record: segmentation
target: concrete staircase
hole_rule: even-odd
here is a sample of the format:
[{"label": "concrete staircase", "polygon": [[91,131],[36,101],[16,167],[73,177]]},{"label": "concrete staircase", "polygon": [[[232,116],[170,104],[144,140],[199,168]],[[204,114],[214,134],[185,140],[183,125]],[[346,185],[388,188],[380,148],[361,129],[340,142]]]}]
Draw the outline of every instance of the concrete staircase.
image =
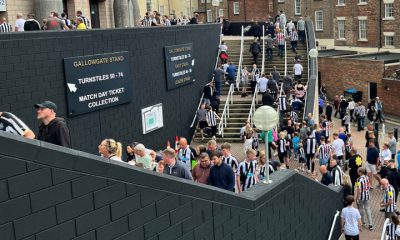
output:
[{"label": "concrete staircase", "polygon": [[[247,97],[241,97],[241,89],[239,90],[235,89],[233,100],[233,104],[230,105],[230,111],[229,118],[227,118],[227,126],[224,130],[224,137],[217,136],[217,142],[228,142],[232,143],[237,142],[243,142],[240,138],[240,129],[244,126],[249,114],[253,96],[249,85],[247,88]],[[239,66],[240,50],[240,39],[236,40],[224,40],[228,47],[229,61],[232,61],[235,66]],[[277,57],[277,49],[274,49],[273,54],[273,60],[271,63],[265,62],[265,72],[269,79],[269,74],[272,70],[274,65],[276,66],[281,75],[281,80],[284,75],[284,67],[285,63],[284,58]],[[249,51],[250,45],[253,41],[253,39],[247,38],[244,42],[243,61],[241,66],[247,66],[248,70],[251,69],[253,62],[252,56]],[[308,70],[307,67],[307,60],[306,45],[301,44],[299,43],[297,52],[302,58],[302,62],[304,70],[303,73],[303,82],[306,83]],[[219,109],[218,115],[221,116],[226,102],[226,97],[229,91],[229,85],[223,83],[221,89],[221,103]],[[292,71],[294,61],[295,53],[292,52],[290,48],[290,43],[288,40],[287,45],[287,55],[288,71]],[[201,139],[200,129],[196,129],[194,140],[195,142],[206,143],[210,138]],[[262,60],[262,56],[260,53],[258,61],[258,67],[261,68]],[[256,106],[256,109],[262,105],[261,99],[261,95],[259,95],[259,102]]]}]

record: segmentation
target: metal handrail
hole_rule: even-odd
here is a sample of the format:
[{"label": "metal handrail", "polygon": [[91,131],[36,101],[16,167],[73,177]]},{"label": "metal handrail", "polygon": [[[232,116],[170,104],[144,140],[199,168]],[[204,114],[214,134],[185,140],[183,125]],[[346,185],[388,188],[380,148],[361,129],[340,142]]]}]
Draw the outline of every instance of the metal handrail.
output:
[{"label": "metal handrail", "polygon": [[390,223],[390,219],[388,218],[387,217],[384,223],[381,236],[381,240],[386,240],[386,229],[389,223]]},{"label": "metal handrail", "polygon": [[262,63],[261,74],[264,74],[265,66],[265,25],[263,25],[262,34],[263,34],[262,37],[263,35],[262,48]]},{"label": "metal handrail", "polygon": [[285,63],[284,67],[285,65],[284,70],[284,76],[287,76],[287,51],[286,47],[287,48],[286,38],[285,36],[284,47],[284,55]]},{"label": "metal handrail", "polygon": [[330,232],[328,238],[328,240],[331,240],[332,236],[336,221],[339,215],[339,211],[336,211],[336,214],[334,215],[334,219],[331,226]]},{"label": "metal handrail", "polygon": [[258,83],[255,88],[254,94],[252,100],[252,101],[248,117],[248,119],[246,120],[250,121],[251,126],[253,126],[253,117],[256,109],[255,108],[257,102],[258,104],[258,93],[259,89],[258,88]]},{"label": "metal handrail", "polygon": [[219,133],[223,138],[224,136],[224,128],[228,127],[227,126],[227,120],[229,117],[229,105],[232,104],[233,104],[233,100],[234,84],[231,84],[229,90],[225,104],[222,115],[221,114],[219,125],[218,124]]},{"label": "metal handrail", "polygon": [[240,54],[238,66],[236,80],[236,87],[240,92],[240,81],[242,65],[243,57],[244,39],[244,26],[242,26],[241,31],[241,37],[240,50]]},{"label": "metal handrail", "polygon": [[[200,101],[197,109],[196,110],[195,115],[192,122],[190,126],[190,128],[193,128],[195,121],[197,117],[197,112],[199,108],[200,110],[201,103],[203,102],[204,94],[205,93],[203,93],[200,99]],[[220,49],[218,49],[218,54],[217,52],[216,60],[215,64],[214,69],[218,66],[219,59]],[[218,46],[220,46],[222,42],[222,25],[221,23],[220,35],[219,44]],[[211,80],[211,82],[214,82],[214,75]],[[206,85],[209,84],[208,82]]]},{"label": "metal handrail", "polygon": [[[308,53],[309,51],[309,46],[308,39],[307,28],[305,27],[304,37],[305,37],[307,60],[308,76],[308,82],[310,78],[310,62]],[[306,90],[305,93],[306,94],[304,99],[303,114],[303,120],[306,116],[306,107],[308,95]]]}]

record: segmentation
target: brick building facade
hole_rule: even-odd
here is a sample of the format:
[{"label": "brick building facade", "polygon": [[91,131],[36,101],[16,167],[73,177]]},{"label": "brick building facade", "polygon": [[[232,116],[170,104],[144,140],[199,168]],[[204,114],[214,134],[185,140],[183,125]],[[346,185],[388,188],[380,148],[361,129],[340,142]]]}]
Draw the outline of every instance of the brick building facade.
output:
[{"label": "brick building facade", "polygon": [[324,0],[320,0],[316,1],[312,0],[278,0],[274,6],[275,11],[274,12],[276,15],[278,11],[284,11],[287,18],[289,20],[297,21],[301,16],[308,18],[312,20],[314,24],[315,35],[321,45],[329,45],[333,44],[333,24],[332,20],[334,17],[334,13],[332,10],[334,6],[334,1]]},{"label": "brick building facade", "polygon": [[274,12],[273,8],[274,0],[227,0],[229,7],[229,20],[238,22],[261,21],[268,21],[270,17],[274,18]]},{"label": "brick building facade", "polygon": [[229,15],[228,4],[227,0],[219,0],[219,6],[213,6],[212,4],[213,0],[197,0],[198,10],[195,11],[200,15],[200,18],[201,22],[214,22],[217,18],[222,16],[226,17]]}]

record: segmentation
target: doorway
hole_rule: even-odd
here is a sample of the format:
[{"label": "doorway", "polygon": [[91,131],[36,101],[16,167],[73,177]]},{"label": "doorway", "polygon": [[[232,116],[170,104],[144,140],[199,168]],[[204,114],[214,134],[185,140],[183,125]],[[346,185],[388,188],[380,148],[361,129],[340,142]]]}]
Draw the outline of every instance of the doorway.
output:
[{"label": "doorway", "polygon": [[68,14],[67,0],[63,0],[62,3],[63,1],[63,13]]},{"label": "doorway", "polygon": [[99,8],[98,1],[99,0],[91,0],[89,1],[90,7],[90,12],[91,20],[91,24],[90,24],[92,28],[100,28]]},{"label": "doorway", "polygon": [[375,99],[377,96],[377,83],[371,82],[369,82],[369,99]]}]

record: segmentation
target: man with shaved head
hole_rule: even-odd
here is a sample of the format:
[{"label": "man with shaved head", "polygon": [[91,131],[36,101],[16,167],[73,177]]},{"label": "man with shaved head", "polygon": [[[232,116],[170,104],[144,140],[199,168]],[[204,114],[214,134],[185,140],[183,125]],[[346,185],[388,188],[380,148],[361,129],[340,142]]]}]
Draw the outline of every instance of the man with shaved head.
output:
[{"label": "man with shaved head", "polygon": [[321,181],[321,183],[327,186],[333,183],[332,177],[328,171],[325,165],[321,165],[319,169],[322,176]]},{"label": "man with shaved head", "polygon": [[194,161],[193,167],[196,163],[197,154],[196,152],[193,148],[189,146],[186,138],[180,138],[179,143],[179,145],[178,160],[182,161],[187,167],[189,171],[190,170],[192,169],[192,161]]},{"label": "man with shaved head", "polygon": [[380,183],[384,190],[383,198],[381,202],[380,206],[384,208],[385,212],[385,219],[388,218],[390,219],[392,215],[395,215],[396,210],[395,191],[392,185],[390,185],[388,180],[385,178],[384,178],[380,180]]}]

